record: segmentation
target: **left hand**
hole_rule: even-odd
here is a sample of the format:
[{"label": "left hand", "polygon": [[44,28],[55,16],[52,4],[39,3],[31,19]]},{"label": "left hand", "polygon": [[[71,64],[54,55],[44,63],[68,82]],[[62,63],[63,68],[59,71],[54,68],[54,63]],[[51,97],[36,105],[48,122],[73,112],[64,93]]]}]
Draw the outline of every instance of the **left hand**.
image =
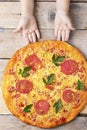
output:
[{"label": "left hand", "polygon": [[64,41],[68,41],[70,33],[70,30],[75,30],[75,28],[74,28],[68,15],[64,13],[61,13],[57,12],[55,18],[55,35],[56,39],[60,41],[60,40]]}]

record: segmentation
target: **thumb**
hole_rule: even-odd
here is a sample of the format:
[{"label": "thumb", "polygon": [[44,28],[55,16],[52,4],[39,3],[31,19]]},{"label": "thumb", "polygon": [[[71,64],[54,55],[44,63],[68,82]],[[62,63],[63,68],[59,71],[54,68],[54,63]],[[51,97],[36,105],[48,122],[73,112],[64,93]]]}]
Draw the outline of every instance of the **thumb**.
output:
[{"label": "thumb", "polygon": [[74,28],[72,24],[73,23],[69,23],[68,25],[69,29],[73,31],[74,30],[76,30],[75,26]]},{"label": "thumb", "polygon": [[16,33],[20,32],[22,28],[23,27],[19,26],[13,31]]}]

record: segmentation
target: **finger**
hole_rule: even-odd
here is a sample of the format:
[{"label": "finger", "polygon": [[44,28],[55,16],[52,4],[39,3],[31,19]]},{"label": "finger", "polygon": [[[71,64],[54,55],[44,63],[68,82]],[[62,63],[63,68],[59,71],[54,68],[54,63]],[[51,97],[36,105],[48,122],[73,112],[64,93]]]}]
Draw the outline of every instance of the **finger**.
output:
[{"label": "finger", "polygon": [[27,40],[30,44],[30,41],[28,33],[25,33],[26,37],[24,38],[27,39]]},{"label": "finger", "polygon": [[73,31],[77,29],[72,26],[70,26],[69,29]]},{"label": "finger", "polygon": [[13,31],[16,33],[21,32],[22,29],[21,26],[19,26]]},{"label": "finger", "polygon": [[68,24],[69,29],[73,31],[74,29],[75,31],[75,29],[71,23]]},{"label": "finger", "polygon": [[68,29],[66,30],[65,41],[68,41],[69,40],[70,30]]},{"label": "finger", "polygon": [[28,33],[26,33],[22,32],[22,34],[23,38],[24,38],[30,43],[28,36]]},{"label": "finger", "polygon": [[28,34],[29,40],[32,44],[33,41],[32,36],[31,34]]},{"label": "finger", "polygon": [[59,28],[55,28],[55,37],[57,37],[58,29]]},{"label": "finger", "polygon": [[33,42],[36,42],[36,36],[34,31],[31,35],[32,35],[32,38]]},{"label": "finger", "polygon": [[65,32],[66,34],[65,30],[62,30],[62,41],[65,41]]},{"label": "finger", "polygon": [[36,29],[35,32],[38,39],[40,39],[40,33],[38,29]]},{"label": "finger", "polygon": [[57,40],[60,41],[61,40],[62,30],[59,29],[58,32],[57,36]]}]

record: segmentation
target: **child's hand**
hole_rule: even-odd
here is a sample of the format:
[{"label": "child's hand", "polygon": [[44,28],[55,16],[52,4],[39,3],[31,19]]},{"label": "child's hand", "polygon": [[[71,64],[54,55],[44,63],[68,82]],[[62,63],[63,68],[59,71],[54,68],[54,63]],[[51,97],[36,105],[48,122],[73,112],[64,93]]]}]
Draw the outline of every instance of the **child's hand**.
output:
[{"label": "child's hand", "polygon": [[56,13],[55,20],[55,37],[58,38],[56,39],[60,41],[60,40],[64,41],[68,41],[70,33],[70,30],[75,30],[75,29],[72,24],[70,19],[69,16],[64,13]]},{"label": "child's hand", "polygon": [[31,17],[27,17],[21,18],[21,19],[17,28],[15,31],[16,32],[20,32],[21,33],[23,37],[27,38],[29,43],[32,42],[36,42],[37,37],[39,40],[40,36],[40,33],[38,29],[36,21],[34,16],[29,16]]}]

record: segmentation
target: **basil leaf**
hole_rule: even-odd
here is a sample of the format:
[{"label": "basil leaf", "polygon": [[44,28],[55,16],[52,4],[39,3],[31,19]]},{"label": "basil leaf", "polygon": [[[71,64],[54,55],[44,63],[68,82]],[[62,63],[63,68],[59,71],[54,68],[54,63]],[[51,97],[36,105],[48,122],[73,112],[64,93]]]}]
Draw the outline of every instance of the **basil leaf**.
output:
[{"label": "basil leaf", "polygon": [[26,67],[24,68],[24,72],[30,71],[31,69],[30,65],[29,67]]},{"label": "basil leaf", "polygon": [[55,60],[55,54],[53,54],[52,59],[54,62]]},{"label": "basil leaf", "polygon": [[19,74],[23,73],[22,72],[22,69],[19,69],[18,75]]},{"label": "basil leaf", "polygon": [[55,75],[54,74],[50,74],[47,79],[47,82],[45,78],[43,78],[43,82],[47,85],[49,85],[53,83],[54,77]]},{"label": "basil leaf", "polygon": [[85,87],[83,83],[79,80],[78,81],[78,87],[77,85],[78,90],[83,90],[84,92],[85,88]]},{"label": "basil leaf", "polygon": [[55,61],[58,62],[62,62],[65,58],[65,56],[58,56]]},{"label": "basil leaf", "polygon": [[50,74],[48,77],[48,81],[47,84],[52,84],[54,79],[55,74],[54,76],[54,74]]},{"label": "basil leaf", "polygon": [[27,68],[26,66],[22,72],[22,69],[19,69],[19,73],[17,73],[22,75],[22,77],[26,77],[29,76],[29,72],[31,69],[31,67],[29,65]]},{"label": "basil leaf", "polygon": [[33,104],[29,104],[31,105],[28,105],[22,110],[27,113],[31,112],[31,107],[32,109]]},{"label": "basil leaf", "polygon": [[55,103],[54,103],[53,107],[55,107],[55,110],[57,114],[61,109],[63,106],[61,100],[59,100]]},{"label": "basil leaf", "polygon": [[26,77],[30,75],[29,74],[28,72],[23,72],[22,75],[22,77]]},{"label": "basil leaf", "polygon": [[32,67],[25,67],[22,74],[22,77],[26,77],[29,76],[29,72],[31,68]]},{"label": "basil leaf", "polygon": [[43,82],[46,84],[47,84],[46,80],[47,79],[43,78]]},{"label": "basil leaf", "polygon": [[55,65],[58,66],[61,64],[54,62]]},{"label": "basil leaf", "polygon": [[58,56],[56,59],[55,55],[55,53],[52,58],[53,63],[57,66],[61,65],[59,63],[63,61],[65,58],[65,56]]}]

